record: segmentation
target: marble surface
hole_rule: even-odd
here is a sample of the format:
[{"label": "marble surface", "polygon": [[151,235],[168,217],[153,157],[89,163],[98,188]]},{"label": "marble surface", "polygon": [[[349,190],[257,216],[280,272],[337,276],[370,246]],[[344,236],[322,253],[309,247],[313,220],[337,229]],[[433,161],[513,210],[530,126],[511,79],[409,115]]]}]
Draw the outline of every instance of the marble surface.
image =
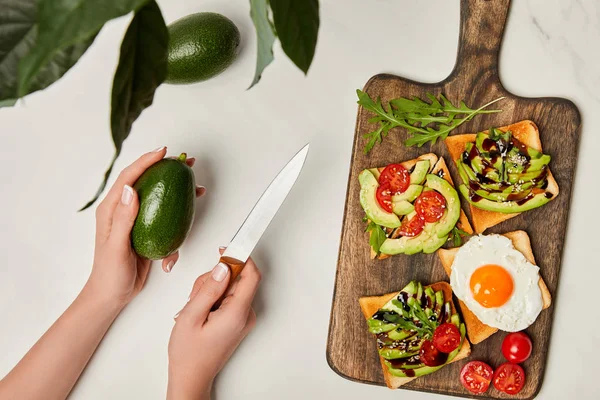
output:
[{"label": "marble surface", "polygon": [[[306,79],[276,47],[276,59],[255,88],[245,91],[253,76],[256,44],[247,0],[159,1],[168,22],[190,13],[209,10],[223,13],[235,21],[243,35],[243,49],[238,60],[226,73],[211,81],[191,86],[163,86],[158,90],[154,105],[139,118],[116,166],[118,171],[141,153],[165,144],[172,155],[184,150],[199,159],[195,170],[199,182],[208,188],[208,195],[200,203],[195,228],[170,276],[154,267],[146,288],[113,325],[72,394],[71,399],[164,399],[167,373],[167,343],[175,314],[184,303],[195,277],[215,265],[218,245],[226,244],[277,170],[304,144],[310,141],[312,149],[301,177],[253,255],[265,276],[255,303],[259,323],[223,371],[216,384],[215,399],[348,399],[441,398],[430,394],[390,390],[349,382],[330,370],[325,359],[326,338],[356,112],[355,91],[377,72],[390,72],[428,83],[440,80],[451,72],[457,48],[459,0],[371,0],[321,1],[322,24],[316,58]],[[107,25],[83,59],[64,79],[47,90],[31,96],[15,109],[0,109],[2,152],[0,163],[0,252],[3,258],[0,284],[0,377],[6,373],[71,302],[87,278],[93,255],[94,211],[75,212],[94,193],[113,150],[109,135],[109,100],[112,76],[118,57],[118,46],[129,19],[122,18]],[[523,96],[561,96],[573,100],[582,112],[583,128],[575,189],[556,305],[547,372],[539,399],[597,398],[596,365],[600,355],[600,321],[594,310],[600,273],[595,227],[599,225],[597,171],[600,117],[600,3],[596,0],[513,0],[500,62],[501,79],[508,90]]]}]

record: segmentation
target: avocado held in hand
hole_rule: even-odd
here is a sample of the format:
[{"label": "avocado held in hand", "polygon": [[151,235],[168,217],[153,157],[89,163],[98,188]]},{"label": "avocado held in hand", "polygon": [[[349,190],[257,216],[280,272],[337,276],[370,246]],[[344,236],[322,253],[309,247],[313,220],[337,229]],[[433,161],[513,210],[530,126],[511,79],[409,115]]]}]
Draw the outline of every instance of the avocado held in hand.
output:
[{"label": "avocado held in hand", "polygon": [[134,185],[139,197],[140,207],[131,235],[134,250],[141,256],[153,260],[162,259],[176,251],[183,243],[190,231],[194,217],[195,207],[195,180],[193,170],[185,163],[187,155],[183,153],[176,159],[163,159],[146,170]]}]

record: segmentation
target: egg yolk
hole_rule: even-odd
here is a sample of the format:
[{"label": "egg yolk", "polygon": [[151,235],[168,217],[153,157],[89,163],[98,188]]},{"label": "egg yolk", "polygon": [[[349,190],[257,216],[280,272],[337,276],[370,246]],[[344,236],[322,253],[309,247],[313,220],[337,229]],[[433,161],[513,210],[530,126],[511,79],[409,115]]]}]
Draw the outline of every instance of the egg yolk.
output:
[{"label": "egg yolk", "polygon": [[513,279],[507,270],[499,265],[490,264],[482,266],[475,270],[470,279],[470,288],[474,299],[485,308],[499,307],[506,303],[512,295],[514,286]]}]

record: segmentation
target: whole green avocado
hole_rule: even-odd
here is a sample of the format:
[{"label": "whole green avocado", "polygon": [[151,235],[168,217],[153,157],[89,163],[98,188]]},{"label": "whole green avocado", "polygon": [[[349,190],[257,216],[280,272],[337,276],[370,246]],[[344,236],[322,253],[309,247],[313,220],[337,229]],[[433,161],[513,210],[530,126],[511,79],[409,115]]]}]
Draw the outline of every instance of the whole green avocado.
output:
[{"label": "whole green avocado", "polygon": [[140,177],[134,185],[139,198],[140,205],[138,214],[133,227],[131,237],[134,250],[141,256],[153,260],[162,259],[178,250],[185,240],[189,233],[194,219],[195,207],[195,180],[193,170],[185,163],[187,155],[183,153],[176,159],[164,159],[149,167]]},{"label": "whole green avocado", "polygon": [[221,73],[237,58],[240,42],[240,33],[237,27],[231,20],[220,14],[208,12],[203,12],[186,16],[168,26],[169,33],[168,58],[168,70],[165,82],[172,84],[186,84],[204,81]]}]

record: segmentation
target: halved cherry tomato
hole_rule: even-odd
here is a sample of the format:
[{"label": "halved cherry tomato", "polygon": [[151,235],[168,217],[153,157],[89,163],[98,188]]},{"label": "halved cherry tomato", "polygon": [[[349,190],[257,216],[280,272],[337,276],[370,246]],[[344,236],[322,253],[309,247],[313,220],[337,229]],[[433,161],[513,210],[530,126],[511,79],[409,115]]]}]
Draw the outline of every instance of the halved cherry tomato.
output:
[{"label": "halved cherry tomato", "polygon": [[415,202],[415,210],[419,216],[420,216],[427,222],[433,223],[441,219],[446,208],[446,200],[439,192],[432,190],[430,191],[422,192]]},{"label": "halved cherry tomato", "polygon": [[401,193],[405,192],[408,188],[410,184],[410,174],[407,169],[400,164],[390,164],[384,169],[380,175],[379,180],[380,185],[385,183],[389,183],[392,195]]},{"label": "halved cherry tomato", "polygon": [[376,192],[376,198],[380,206],[387,212],[392,213],[393,211],[392,198],[392,194],[390,188],[390,183],[385,183],[379,185]]},{"label": "halved cherry tomato", "polygon": [[461,335],[459,329],[452,323],[444,323],[436,328],[434,332],[433,338],[433,342],[436,348],[441,352],[446,353],[450,353],[458,348],[461,342]]},{"label": "halved cherry tomato", "polygon": [[445,364],[448,358],[447,354],[441,352],[436,348],[431,340],[425,340],[422,345],[419,355],[422,362],[427,366],[433,367],[438,366]]},{"label": "halved cherry tomato", "polygon": [[532,352],[532,343],[530,338],[523,332],[515,332],[507,335],[502,344],[502,353],[507,360],[514,363],[521,363],[528,359]]},{"label": "halved cherry tomato", "polygon": [[484,393],[488,390],[491,381],[493,377],[493,369],[486,363],[479,361],[471,361],[462,368],[460,375],[460,379],[461,383],[466,389],[475,394]]},{"label": "halved cherry tomato", "polygon": [[525,384],[525,373],[522,367],[516,364],[507,362],[498,367],[494,374],[493,383],[495,388],[505,393],[513,395],[519,393]]},{"label": "halved cherry tomato", "polygon": [[399,232],[401,236],[414,237],[418,235],[423,231],[424,227],[424,221],[418,214],[411,219],[407,221],[406,219],[402,224]]}]

